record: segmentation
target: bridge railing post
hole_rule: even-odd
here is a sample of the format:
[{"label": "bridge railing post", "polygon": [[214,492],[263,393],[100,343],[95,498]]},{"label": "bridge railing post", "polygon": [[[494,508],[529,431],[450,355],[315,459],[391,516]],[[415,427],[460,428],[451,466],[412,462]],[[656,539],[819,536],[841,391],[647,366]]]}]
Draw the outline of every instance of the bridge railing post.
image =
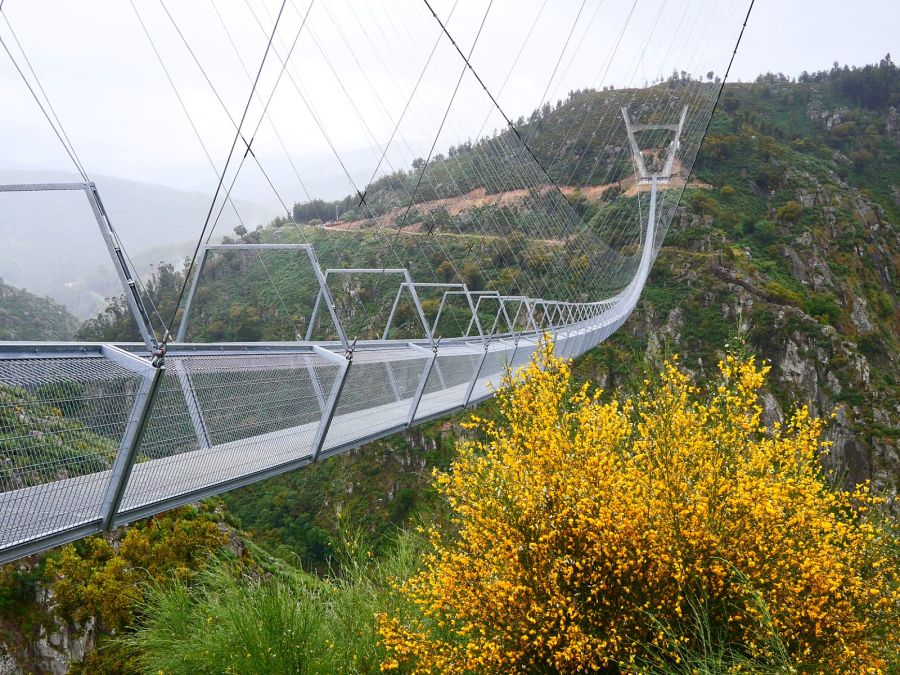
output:
[{"label": "bridge railing post", "polygon": [[401,298],[405,282],[401,282],[398,288],[395,298],[388,316],[382,336],[382,340],[385,341],[388,339],[389,332],[393,322],[393,320]]},{"label": "bridge railing post", "polygon": [[507,369],[507,373],[511,378],[515,371],[516,367],[515,364],[515,360],[519,347],[519,343],[521,336],[517,334],[514,338],[514,345],[513,350],[508,362]]},{"label": "bridge railing post", "polygon": [[208,256],[209,250],[205,245],[200,252],[200,259],[198,263],[185,299],[184,307],[178,329],[176,335],[176,342],[184,342],[192,309],[193,302],[200,278],[205,268]]},{"label": "bridge railing post", "polygon": [[484,344],[483,352],[473,377],[469,384],[464,401],[464,406],[468,406],[475,386],[478,380],[490,347],[490,340]]},{"label": "bridge railing post", "polygon": [[136,459],[137,451],[143,436],[149,417],[149,413],[152,408],[165,370],[163,366],[155,367],[145,362],[147,369],[143,375],[126,427],[113,464],[100,510],[101,530],[110,530],[119,509]]},{"label": "bridge railing post", "polygon": [[179,385],[182,390],[185,402],[198,443],[201,448],[209,448],[212,444],[206,422],[189,373],[184,368],[182,363],[179,368],[174,369]]},{"label": "bridge railing post", "polygon": [[315,373],[315,369],[310,361],[307,361],[306,365],[306,369],[321,412],[324,413],[326,409],[326,398],[321,386]]},{"label": "bridge railing post", "polygon": [[129,266],[117,233],[114,229],[102,202],[96,185],[92,182],[87,182],[83,187],[98,226],[117,274],[125,292],[125,297],[148,351],[153,352],[158,346],[152,323],[149,315],[143,303],[133,271]]},{"label": "bridge railing post", "polygon": [[411,347],[417,350],[429,353],[429,358],[418,383],[417,387],[409,412],[407,422],[407,427],[413,424],[417,410],[437,357],[438,344],[437,341],[431,350],[427,350],[410,342]]},{"label": "bridge railing post", "polygon": [[349,348],[344,358],[324,348],[314,346],[314,351],[334,362],[341,363],[324,410],[311,445],[312,462],[318,461],[339,402],[341,394],[346,383],[352,363],[353,349]]}]

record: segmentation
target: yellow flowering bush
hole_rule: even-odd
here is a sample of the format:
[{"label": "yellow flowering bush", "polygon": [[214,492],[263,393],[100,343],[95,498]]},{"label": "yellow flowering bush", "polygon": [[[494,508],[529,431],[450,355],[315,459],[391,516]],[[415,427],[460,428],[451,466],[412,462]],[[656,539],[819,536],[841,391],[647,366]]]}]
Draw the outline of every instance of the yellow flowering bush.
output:
[{"label": "yellow flowering bush", "polygon": [[115,544],[105,537],[98,535],[64,547],[47,560],[46,571],[59,613],[68,620],[83,622],[94,617],[102,630],[119,631],[131,623],[135,610],[144,598],[147,589],[145,582],[152,581],[161,582],[168,579],[186,580],[205,564],[211,551],[220,550],[227,542],[228,537],[207,514],[207,508],[182,507],[153,517],[126,529],[120,541]]},{"label": "yellow flowering bush", "polygon": [[736,671],[763,665],[844,672],[879,672],[887,669],[898,633],[898,534],[874,517],[880,501],[863,486],[850,493],[830,488],[819,467],[823,424],[801,407],[786,424],[766,430],[757,393],[769,369],[733,355],[720,362],[717,382],[704,392],[673,361],[631,401],[606,400],[586,386],[573,390],[569,364],[555,357],[549,344],[497,394],[501,422],[472,418],[473,438],[458,444],[458,455],[449,472],[435,474],[435,485],[450,507],[449,526],[429,531],[431,546],[418,573],[398,587],[414,609],[405,614],[379,616],[379,628],[388,656],[381,668],[421,672],[577,672],[600,669],[640,671],[684,667],[687,656],[708,650],[711,640],[737,655],[728,666]]}]

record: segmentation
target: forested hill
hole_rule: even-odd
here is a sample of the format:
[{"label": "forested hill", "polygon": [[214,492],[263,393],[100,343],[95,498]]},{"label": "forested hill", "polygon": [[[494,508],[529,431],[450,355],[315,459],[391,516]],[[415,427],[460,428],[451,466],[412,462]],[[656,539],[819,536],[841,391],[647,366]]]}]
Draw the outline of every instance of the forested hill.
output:
[{"label": "forested hill", "polygon": [[[803,75],[796,80],[769,74],[752,83],[727,85],[680,207],[635,315],[609,344],[583,359],[586,374],[615,382],[644,357],[667,350],[680,353],[691,367],[704,371],[714,364],[725,340],[739,329],[749,336],[751,349],[776,364],[769,414],[782,416],[792,401],[810,402],[816,414],[839,414],[832,430],[835,460],[855,480],[871,477],[896,490],[900,460],[897,453],[898,355],[897,271],[900,252],[896,228],[900,214],[900,72],[888,57],[876,65]],[[303,330],[316,288],[310,272],[272,257],[266,268],[250,257],[209,261],[199,288],[189,336],[203,340],[291,339]],[[303,240],[313,241],[320,258],[346,266],[383,266],[383,241],[367,226],[351,231],[300,225]],[[618,94],[587,91],[530,115],[523,129],[537,153],[550,153],[580,107],[592,98]],[[124,339],[134,332],[121,301],[80,333],[90,339]],[[507,283],[519,273],[499,247],[483,266],[494,278],[483,278],[478,269],[461,269],[461,278],[475,288]],[[502,244],[526,262],[550,255],[567,256],[567,248],[510,236]],[[245,241],[301,241],[297,228],[278,219],[267,226],[238,234]],[[171,308],[181,273],[164,267],[165,274],[150,284],[157,306]],[[343,217],[353,219],[352,197],[342,202],[297,205],[294,210],[299,223],[349,205]],[[367,201],[387,203],[392,179],[414,181],[419,168],[381,180],[369,188]],[[435,166],[458,172],[467,165],[461,158],[481,148],[464,146],[436,159]],[[448,237],[429,263],[442,275],[439,256],[465,250],[465,236]],[[354,334],[364,334],[368,311],[344,317]],[[568,196],[590,216],[589,186]],[[477,222],[478,206],[452,214],[453,218]],[[398,247],[411,246],[412,236],[395,240]],[[385,312],[395,291],[378,301]],[[582,149],[587,153],[605,153],[605,145]],[[446,265],[445,281],[455,281],[453,269]],[[237,289],[231,281],[239,276],[248,282]],[[658,86],[678,86],[681,76]],[[351,296],[362,289],[343,288]],[[421,276],[413,260],[411,273]]]},{"label": "forested hill", "polygon": [[7,284],[0,278],[0,340],[68,340],[72,339],[80,324],[79,320],[64,307],[48,298],[41,298],[27,291]]},{"label": "forested hill", "polygon": [[[882,200],[888,198],[889,176],[872,173],[873,145],[884,130],[890,137],[892,126],[885,129],[883,113],[900,104],[900,71],[887,56],[881,63],[860,68],[839,67],[790,79],[781,74],[760,76],[754,84],[727,84],[725,99],[753,101],[730,119],[737,130],[744,125],[787,143],[803,138],[812,145],[804,149],[826,148],[843,152],[855,163],[853,177],[867,180]],[[688,73],[674,73],[668,80],[639,91],[581,90],[518,119],[515,124],[535,156],[557,184],[580,188],[604,186],[611,180],[626,180],[632,169],[623,129],[618,129],[618,135],[572,133],[574,128],[603,128],[609,124],[605,116],[618,113],[618,105],[629,102],[639,116],[641,100],[664,95],[675,100],[693,80]],[[364,207],[356,194],[340,200],[299,203],[294,207],[294,219],[304,224],[314,219],[330,220],[337,210],[342,221],[364,219],[408,203],[412,194],[417,204],[485,188],[484,177],[504,181],[499,189],[514,190],[523,186],[514,183],[519,172],[504,171],[504,163],[516,161],[508,149],[514,132],[502,130],[475,143],[467,142],[447,149],[431,158],[426,170],[426,180],[419,180],[425,161],[419,157],[408,171],[402,169],[367,186]],[[823,128],[818,112],[842,110],[846,113]],[[717,121],[725,119],[721,109]]]},{"label": "forested hill", "polygon": [[720,356],[720,346],[737,331],[747,335],[750,349],[772,363],[771,394],[766,400],[769,419],[779,419],[795,405],[807,402],[816,415],[836,415],[827,433],[834,442],[829,461],[849,484],[867,479],[896,494],[900,485],[898,434],[900,415],[898,286],[900,195],[900,72],[888,57],[877,66],[804,75],[796,82],[779,75],[763,76],[754,83],[728,85],[695,167],[695,179],[708,187],[687,190],[637,310],[621,332],[585,360],[586,373],[613,384],[638,361],[668,351],[681,353],[690,368],[706,372]]}]

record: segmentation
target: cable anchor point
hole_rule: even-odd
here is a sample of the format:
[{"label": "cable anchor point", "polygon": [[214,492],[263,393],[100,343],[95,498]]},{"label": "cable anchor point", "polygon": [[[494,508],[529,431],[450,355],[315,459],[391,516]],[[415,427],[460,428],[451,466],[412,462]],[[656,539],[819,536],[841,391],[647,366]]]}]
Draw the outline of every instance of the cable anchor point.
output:
[{"label": "cable anchor point", "polygon": [[356,346],[358,339],[358,335],[353,341],[347,348],[345,353],[345,357],[348,361],[352,361],[353,356]]},{"label": "cable anchor point", "polygon": [[151,353],[152,354],[151,365],[155,368],[162,368],[164,365],[164,361],[167,350],[167,344],[171,339],[171,334],[167,329],[163,338],[163,339]]}]

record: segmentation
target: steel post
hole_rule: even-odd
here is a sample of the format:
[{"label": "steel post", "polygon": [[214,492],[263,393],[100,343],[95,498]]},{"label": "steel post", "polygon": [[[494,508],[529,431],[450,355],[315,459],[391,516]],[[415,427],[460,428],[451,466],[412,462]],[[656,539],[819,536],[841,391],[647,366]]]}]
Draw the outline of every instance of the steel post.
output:
[{"label": "steel post", "polygon": [[307,360],[306,368],[321,411],[324,413],[326,409],[326,399],[320,383],[315,373],[315,369],[311,363]]},{"label": "steel post", "polygon": [[643,155],[639,147],[634,134],[634,130],[629,116],[627,107],[622,107],[621,111],[624,121],[627,135],[633,158],[638,168],[639,179],[643,180],[649,177]]},{"label": "steel post", "polygon": [[202,251],[199,263],[195,274],[192,280],[186,299],[182,316],[176,336],[176,342],[182,342],[185,340],[188,323],[196,290],[208,256],[208,248],[204,247]]},{"label": "steel post", "polygon": [[475,386],[478,380],[489,350],[489,343],[484,346],[482,355],[479,361],[478,367],[475,371],[474,376],[469,384],[464,401],[464,406],[468,406],[472,394]]},{"label": "steel post", "polygon": [[321,297],[325,300],[331,319],[343,348],[349,352],[350,348],[350,344],[342,325],[337,315],[334,301],[327,287],[326,278],[323,274],[313,247],[307,244],[307,254],[318,282],[320,290]]},{"label": "steel post", "polygon": [[425,331],[425,335],[430,345],[434,346],[434,338],[429,326],[417,292],[408,271],[404,269],[404,273],[408,290],[413,300],[416,309],[420,318],[423,327]]},{"label": "steel post", "polygon": [[[437,344],[429,352],[429,358],[421,376],[409,411],[407,422],[407,426],[411,426],[414,421],[416,412],[426,387],[428,380],[437,357]],[[428,350],[411,343],[410,346],[418,350],[428,352]]]},{"label": "steel post", "polygon": [[387,340],[392,322],[396,312],[403,289],[403,284],[401,283],[399,287],[388,317],[386,323],[382,338],[382,340]]},{"label": "steel post", "polygon": [[146,426],[164,371],[164,367],[156,367],[145,373],[135,399],[123,437],[116,455],[99,513],[101,529],[108,530],[121,504],[135,460],[138,448],[144,433]]},{"label": "steel post", "polygon": [[321,288],[317,294],[310,317],[305,337],[305,341],[309,342],[312,338],[312,334],[316,323],[321,302],[323,294]]},{"label": "steel post", "polygon": [[204,448],[211,447],[212,444],[209,435],[207,426],[189,374],[184,367],[182,361],[174,370],[180,386],[182,390],[193,428],[198,440],[199,447]]},{"label": "steel post", "polygon": [[336,412],[340,397],[347,380],[352,363],[352,352],[348,351],[345,357],[341,357],[327,350],[321,349],[316,351],[333,360],[340,358],[343,362],[337,375],[326,404],[326,409],[317,428],[311,447],[312,462],[317,462],[324,445],[330,426]]},{"label": "steel post", "polygon": [[514,341],[514,348],[511,356],[508,362],[507,370],[511,375],[514,371],[515,365],[515,359],[519,344],[519,337],[516,337]]},{"label": "steel post", "polygon": [[157,343],[149,316],[141,299],[136,282],[128,265],[119,240],[104,208],[95,184],[92,182],[82,185],[119,279],[123,286],[128,304],[144,342],[150,352],[156,351]]},{"label": "steel post", "polygon": [[396,401],[400,401],[402,398],[401,392],[397,383],[396,378],[389,362],[385,361],[383,364],[386,372],[388,382],[392,392]]}]

